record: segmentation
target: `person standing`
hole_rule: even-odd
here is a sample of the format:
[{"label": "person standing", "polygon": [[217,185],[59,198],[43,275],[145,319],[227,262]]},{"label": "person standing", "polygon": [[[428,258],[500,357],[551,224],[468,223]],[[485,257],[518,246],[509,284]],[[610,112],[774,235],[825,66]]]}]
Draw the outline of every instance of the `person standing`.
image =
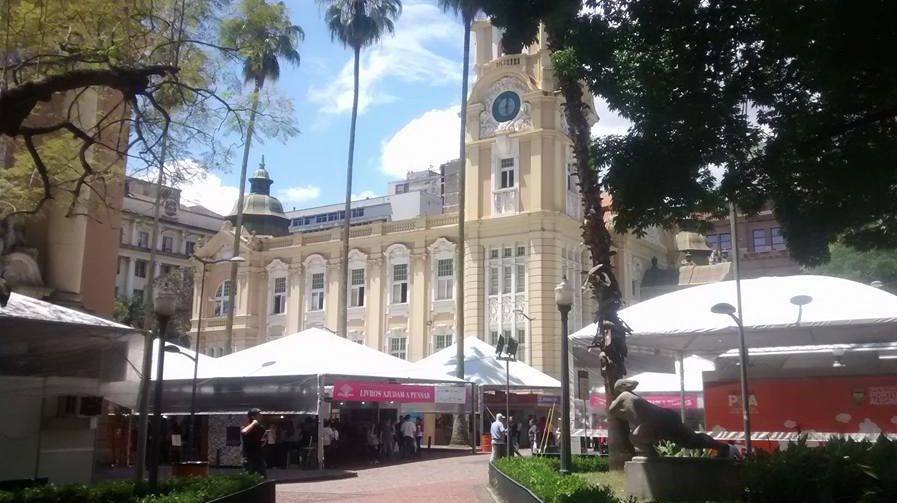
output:
[{"label": "person standing", "polygon": [[388,461],[394,457],[395,453],[394,447],[395,441],[395,428],[392,419],[388,419],[381,428],[380,439],[383,458]]},{"label": "person standing", "polygon": [[508,448],[508,456],[511,457],[515,455],[519,455],[518,447],[519,445],[519,436],[521,427],[519,423],[514,417],[509,417],[509,432],[508,441],[510,442]]},{"label": "person standing", "polygon": [[406,415],[401,426],[403,450],[403,458],[414,456],[414,449],[416,433],[416,425],[411,419],[410,415]]},{"label": "person standing", "polygon": [[490,462],[494,463],[497,459],[503,455],[503,451],[505,448],[505,436],[506,428],[504,422],[503,423],[504,418],[503,414],[499,413],[495,415],[495,419],[490,428],[492,447]]},{"label": "person standing", "polygon": [[264,426],[260,421],[261,415],[260,410],[256,408],[251,408],[247,414],[249,423],[241,429],[242,457],[242,464],[245,471],[249,473],[254,473],[266,478],[266,466],[263,453],[263,448],[265,444],[266,434],[266,430]]},{"label": "person standing", "polygon": [[528,436],[530,444],[532,454],[538,454],[538,447],[539,428],[535,420],[536,419],[531,418],[529,422]]},{"label": "person standing", "polygon": [[338,431],[334,429],[330,421],[325,421],[323,430],[322,431],[322,441],[325,453],[324,456],[325,466],[331,467],[335,460],[336,446],[340,438]]},{"label": "person standing", "polygon": [[417,418],[415,422],[416,424],[416,454],[419,458],[421,455],[421,451],[422,451],[421,447],[423,435],[423,423],[421,418]]}]

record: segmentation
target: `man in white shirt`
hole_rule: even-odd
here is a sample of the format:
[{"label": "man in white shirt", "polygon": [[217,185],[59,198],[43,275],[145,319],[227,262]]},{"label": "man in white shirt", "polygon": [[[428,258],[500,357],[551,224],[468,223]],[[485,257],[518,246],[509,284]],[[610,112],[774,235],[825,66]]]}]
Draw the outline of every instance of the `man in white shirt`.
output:
[{"label": "man in white shirt", "polygon": [[505,434],[506,428],[503,422],[504,415],[500,413],[495,415],[495,419],[490,428],[492,447],[490,461],[494,463],[498,458],[504,455],[505,443]]},{"label": "man in white shirt", "polygon": [[329,465],[334,461],[335,455],[335,445],[339,440],[339,432],[331,426],[330,422],[328,420],[324,425],[322,432],[322,442],[324,447],[325,455],[324,459],[326,464]]},{"label": "man in white shirt", "polygon": [[416,425],[414,421],[412,421],[410,415],[405,415],[404,421],[401,425],[401,430],[403,438],[402,449],[403,457],[410,457],[414,454],[414,450],[416,431]]}]

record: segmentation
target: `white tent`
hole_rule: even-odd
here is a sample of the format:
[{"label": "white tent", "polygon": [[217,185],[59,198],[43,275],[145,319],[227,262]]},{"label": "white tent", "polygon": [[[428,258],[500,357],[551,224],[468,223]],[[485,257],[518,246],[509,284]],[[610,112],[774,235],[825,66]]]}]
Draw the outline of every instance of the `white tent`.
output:
[{"label": "white tent", "polygon": [[[177,352],[166,352],[164,360],[163,380],[171,380],[192,379],[194,374],[194,358],[199,358],[198,367],[199,377],[206,375],[217,375],[219,372],[217,359],[200,353],[196,353],[188,348],[171,343],[167,343],[166,346],[177,348]],[[151,380],[155,380],[157,371],[158,339],[153,339],[152,367]]]},{"label": "white tent", "polygon": [[219,358],[208,371],[200,370],[201,377],[221,377],[225,378],[310,375],[345,376],[369,378],[384,378],[408,381],[433,382],[463,382],[455,377],[416,366],[409,362],[338,336],[324,329],[312,328],[259,345]]},{"label": "white tent", "polygon": [[[467,337],[464,342],[465,368],[465,380],[487,388],[506,388],[506,368],[505,361],[495,359],[495,348],[476,337]],[[511,388],[546,389],[560,389],[559,381],[520,361],[511,361],[509,365],[510,384]],[[456,354],[457,349],[455,343],[415,363],[419,369],[439,374],[447,377],[455,375],[457,359]]]},{"label": "white tent", "polygon": [[[741,280],[743,317],[747,343],[749,348],[825,344],[882,342],[897,339],[897,296],[864,284],[838,278],[810,275],[765,278]],[[721,301],[736,306],[735,281],[726,281],[688,288],[647,300],[622,310],[619,315],[633,329],[626,341],[634,351],[668,350],[674,353],[717,355],[737,347],[737,331],[733,320],[728,316],[711,313],[710,308]],[[570,336],[581,343],[591,340],[596,331],[594,323]],[[798,295],[810,296],[812,301],[801,308],[789,300]]]},{"label": "white tent", "polygon": [[[683,359],[685,371],[684,378],[684,388],[680,388],[680,367],[677,361],[675,367],[675,373],[645,372],[626,377],[626,379],[634,380],[639,383],[636,392],[642,394],[677,393],[681,391],[690,392],[703,392],[703,379],[702,375],[704,371],[711,371],[715,368],[713,362],[698,356],[691,356]],[[604,394],[604,386],[600,386],[599,392]]]}]

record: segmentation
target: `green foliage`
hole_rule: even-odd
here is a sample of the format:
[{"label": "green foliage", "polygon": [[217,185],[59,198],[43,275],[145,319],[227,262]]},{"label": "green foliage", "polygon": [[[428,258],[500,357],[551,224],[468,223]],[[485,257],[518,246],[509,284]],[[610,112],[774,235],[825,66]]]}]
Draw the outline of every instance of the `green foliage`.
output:
[{"label": "green foliage", "polygon": [[[583,478],[558,473],[559,459],[532,457],[512,457],[496,460],[496,466],[509,477],[526,487],[544,502],[549,503],[619,503],[620,501],[609,486],[592,484]],[[573,466],[574,471],[607,471],[607,462],[598,458],[574,457]]]},{"label": "green foliage", "polygon": [[670,441],[660,441],[655,447],[655,448],[659,456],[682,457],[713,457],[713,453],[708,449],[685,449]]},{"label": "green foliage", "polygon": [[0,503],[187,503],[201,503],[216,499],[251,487],[263,481],[261,477],[256,475],[240,474],[241,475],[207,477],[171,478],[161,481],[158,492],[151,495],[145,482],[123,481],[108,481],[91,484],[75,484],[57,485],[53,484],[25,489],[14,493],[0,491]]},{"label": "green foliage", "polygon": [[317,0],[325,9],[324,18],[332,38],[357,51],[378,42],[385,33],[394,33],[394,24],[400,15],[402,10],[401,0]]},{"label": "green foliage", "polygon": [[808,447],[804,441],[789,445],[789,449],[777,451],[771,454],[759,450],[744,463],[742,474],[745,491],[745,500],[749,503],[825,503],[829,502],[860,503],[884,503],[897,501],[897,443],[882,436],[875,442],[832,439],[823,446],[815,448]]},{"label": "green foliage", "polygon": [[897,255],[892,251],[879,250],[859,251],[840,243],[835,243],[829,247],[831,258],[829,262],[812,269],[810,273],[834,276],[852,280],[867,284],[877,280],[883,283],[883,289],[897,295]]}]

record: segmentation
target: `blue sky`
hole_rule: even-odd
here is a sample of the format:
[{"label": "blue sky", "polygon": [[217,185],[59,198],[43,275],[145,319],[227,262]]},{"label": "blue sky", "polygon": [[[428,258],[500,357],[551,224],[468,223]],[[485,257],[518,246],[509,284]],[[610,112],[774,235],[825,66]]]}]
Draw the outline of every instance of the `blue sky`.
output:
[{"label": "blue sky", "polygon": [[[460,22],[452,15],[443,13],[433,0],[405,0],[394,35],[387,35],[378,45],[362,50],[360,107],[357,129],[353,193],[361,197],[384,194],[388,181],[403,178],[406,171],[425,169],[457,157],[458,119],[463,32]],[[295,118],[301,133],[284,143],[272,139],[260,144],[254,141],[250,156],[250,174],[264,154],[267,168],[275,181],[272,190],[287,210],[338,202],[344,200],[349,128],[352,97],[352,52],[332,40],[322,21],[322,12],[317,2],[310,0],[286,0],[293,22],[304,29],[306,37],[299,49],[302,59],[300,67],[283,66],[280,80],[274,84],[280,93],[292,99],[295,107]],[[235,163],[228,172],[212,172],[205,179],[182,187],[182,196],[187,204],[202,204],[219,213],[227,213],[236,199],[240,165]],[[599,106],[598,113],[604,120],[608,113]],[[602,126],[620,127],[603,120]]]}]

